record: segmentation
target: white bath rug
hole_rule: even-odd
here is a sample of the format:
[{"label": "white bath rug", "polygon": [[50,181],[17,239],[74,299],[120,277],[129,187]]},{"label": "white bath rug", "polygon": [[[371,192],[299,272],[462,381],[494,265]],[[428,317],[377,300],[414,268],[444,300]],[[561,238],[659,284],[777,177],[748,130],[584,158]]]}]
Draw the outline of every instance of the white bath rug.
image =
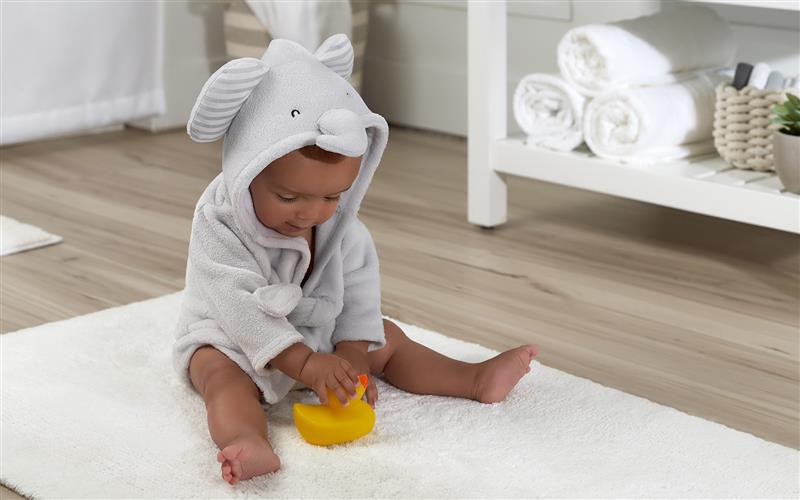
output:
[{"label": "white bath rug", "polygon": [[[170,352],[180,296],[176,294],[0,336],[2,351],[2,482],[26,496],[57,498],[247,497],[559,497],[798,497],[798,451],[536,364],[504,402],[488,406],[463,399],[410,395],[379,381],[376,428],[371,434],[350,444],[323,449],[301,440],[291,420],[291,404],[301,399],[312,400],[309,392],[295,392],[269,411],[269,436],[284,465],[279,472],[231,486],[221,480],[215,446],[208,435],[203,402],[193,390],[177,381],[171,366]],[[493,351],[401,323],[410,336],[438,350],[468,361],[480,361],[492,355]]]},{"label": "white bath rug", "polygon": [[51,234],[35,226],[20,222],[12,218],[6,216],[0,215],[0,256],[3,256],[49,245],[61,242],[63,238],[59,236]]}]

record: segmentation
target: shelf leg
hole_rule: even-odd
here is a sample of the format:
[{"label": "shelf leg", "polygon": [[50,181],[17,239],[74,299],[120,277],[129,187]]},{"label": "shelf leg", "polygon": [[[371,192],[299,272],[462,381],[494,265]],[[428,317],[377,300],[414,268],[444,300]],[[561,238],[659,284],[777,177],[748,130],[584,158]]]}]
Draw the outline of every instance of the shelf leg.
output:
[{"label": "shelf leg", "polygon": [[506,91],[507,67],[506,6],[505,0],[493,0],[487,1],[474,0],[467,2],[468,8],[468,222],[489,228],[507,221],[507,188],[504,180],[493,168],[492,144],[497,140],[506,137],[507,103]]}]

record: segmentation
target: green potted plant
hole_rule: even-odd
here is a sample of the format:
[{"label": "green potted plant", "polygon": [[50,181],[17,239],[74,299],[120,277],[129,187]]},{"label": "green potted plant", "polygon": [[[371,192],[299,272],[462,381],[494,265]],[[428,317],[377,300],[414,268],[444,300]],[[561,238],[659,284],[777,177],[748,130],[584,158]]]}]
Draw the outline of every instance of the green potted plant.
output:
[{"label": "green potted plant", "polygon": [[773,135],[773,155],[776,172],[787,191],[800,194],[800,97],[787,92],[787,101],[773,106],[773,113],[776,115],[772,122],[782,126]]}]

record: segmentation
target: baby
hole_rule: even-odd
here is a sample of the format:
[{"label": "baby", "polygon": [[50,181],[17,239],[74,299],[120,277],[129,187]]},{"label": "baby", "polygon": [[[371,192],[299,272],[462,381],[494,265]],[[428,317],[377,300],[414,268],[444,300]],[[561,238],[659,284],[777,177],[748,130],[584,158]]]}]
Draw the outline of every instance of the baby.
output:
[{"label": "baby", "polygon": [[[378,258],[369,232],[356,215],[386,145],[389,129],[384,119],[370,111],[346,80],[352,69],[353,49],[345,35],[334,35],[313,54],[289,40],[274,40],[261,59],[247,58],[230,61],[211,77],[200,92],[187,126],[189,134],[195,141],[212,141],[224,136],[222,173],[207,187],[195,209],[187,266],[186,285],[173,354],[175,369],[204,398],[210,435],[220,449],[217,455],[223,479],[231,484],[279,469],[280,461],[267,438],[267,421],[263,405],[276,403],[294,388],[310,387],[325,404],[327,388],[344,404],[354,396],[359,372],[383,377],[391,384],[411,393],[463,397],[486,403],[502,401],[528,370],[537,348],[527,344],[480,363],[455,361],[409,339],[397,325],[381,318]],[[373,408],[379,396],[372,380],[364,395]]]}]

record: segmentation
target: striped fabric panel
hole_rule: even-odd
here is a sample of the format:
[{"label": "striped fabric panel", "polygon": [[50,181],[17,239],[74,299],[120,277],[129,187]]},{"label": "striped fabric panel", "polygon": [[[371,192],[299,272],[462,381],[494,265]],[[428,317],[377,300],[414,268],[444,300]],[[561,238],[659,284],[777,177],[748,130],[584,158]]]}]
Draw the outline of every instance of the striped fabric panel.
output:
[{"label": "striped fabric panel", "polygon": [[351,75],[353,67],[354,57],[354,52],[351,44],[346,35],[342,34],[338,34],[326,39],[315,53],[318,59],[331,69],[341,76],[346,79]]},{"label": "striped fabric panel", "polygon": [[259,59],[247,58],[232,61],[226,64],[214,73],[202,89],[192,111],[187,127],[187,131],[192,139],[198,142],[211,142],[223,136],[244,102],[249,96],[252,91],[261,81],[268,69]]},{"label": "striped fabric panel", "polygon": [[[229,59],[249,57],[260,58],[271,40],[269,33],[244,0],[229,0],[226,5],[224,12],[224,27],[226,50]],[[370,0],[351,0],[352,20],[352,43],[354,50],[354,57],[352,73],[348,79],[356,90],[360,90],[362,79],[362,75],[369,17]]]}]

